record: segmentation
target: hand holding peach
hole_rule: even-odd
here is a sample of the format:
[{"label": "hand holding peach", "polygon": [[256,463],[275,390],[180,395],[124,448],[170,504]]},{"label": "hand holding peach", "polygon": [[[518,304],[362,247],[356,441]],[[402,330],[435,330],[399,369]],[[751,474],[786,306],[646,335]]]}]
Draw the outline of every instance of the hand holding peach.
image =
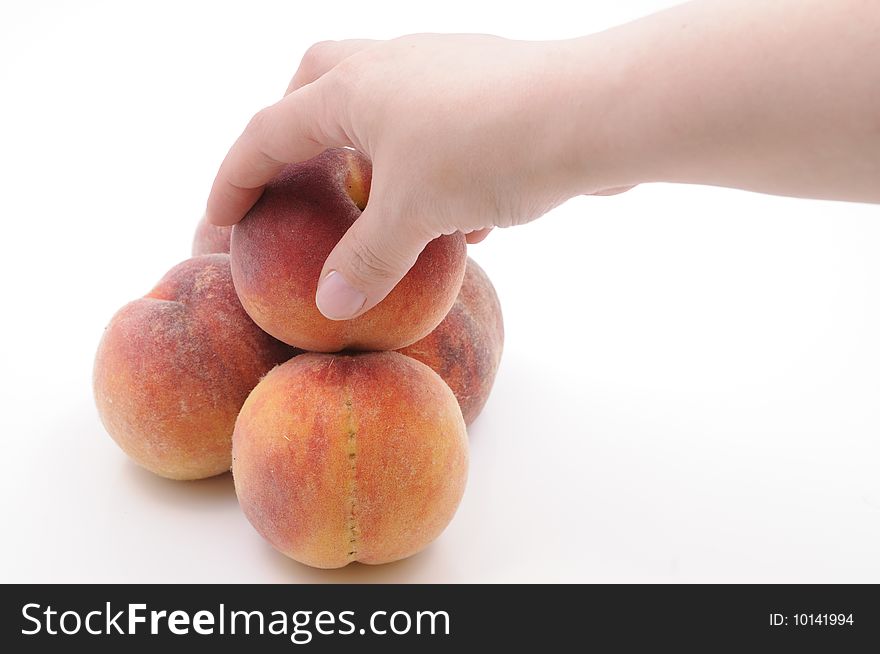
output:
[{"label": "hand holding peach", "polygon": [[280,340],[305,350],[331,352],[344,349],[391,350],[416,342],[438,325],[454,303],[462,282],[466,260],[465,236],[457,232],[431,240],[405,277],[381,304],[351,320],[332,321],[319,312],[315,299],[322,268],[329,253],[349,229],[356,229],[370,190],[371,167],[368,160],[352,150],[333,149],[303,163],[290,166],[268,184],[262,197],[232,232],[230,253],[234,285],[247,312],[260,327]]}]

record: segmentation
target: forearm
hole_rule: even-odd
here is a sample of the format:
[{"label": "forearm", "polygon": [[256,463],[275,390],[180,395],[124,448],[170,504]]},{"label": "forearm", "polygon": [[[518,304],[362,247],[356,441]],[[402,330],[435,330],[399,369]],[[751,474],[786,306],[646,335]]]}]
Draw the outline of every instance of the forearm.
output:
[{"label": "forearm", "polygon": [[[594,177],[598,166],[605,167],[603,186],[658,181],[720,185],[785,195],[880,202],[880,4],[874,0],[775,0],[764,2],[741,0],[700,0],[615,29],[572,42],[572,48],[581,49],[583,72],[573,72],[584,96],[596,96],[577,119],[591,122],[576,131],[586,142],[579,149],[584,178]],[[602,136],[596,143],[596,128]]]}]

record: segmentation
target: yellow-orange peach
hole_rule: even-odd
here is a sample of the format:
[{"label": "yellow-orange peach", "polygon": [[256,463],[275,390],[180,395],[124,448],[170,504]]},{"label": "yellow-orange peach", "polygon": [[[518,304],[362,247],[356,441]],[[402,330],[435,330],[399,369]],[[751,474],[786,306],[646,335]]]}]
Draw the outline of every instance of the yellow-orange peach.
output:
[{"label": "yellow-orange peach", "polygon": [[101,419],[110,435],[135,462],[159,475],[175,479],[198,479],[225,472],[231,467],[231,442],[236,416],[248,394],[266,372],[295,353],[292,348],[272,338],[253,323],[241,307],[232,284],[228,254],[214,254],[192,258],[172,268],[149,294],[126,305],[113,317],[100,342],[94,366],[94,394]]},{"label": "yellow-orange peach", "polygon": [[395,352],[342,354],[303,354],[272,370],[249,395],[237,420],[233,442],[233,474],[236,491],[245,515],[261,535],[286,556],[315,567],[337,568],[354,561],[376,564],[402,559],[421,550],[439,535],[451,519],[463,494],[467,473],[467,437],[461,412],[450,389],[427,365]]},{"label": "yellow-orange peach", "polygon": [[333,321],[325,318],[316,308],[315,295],[322,267],[331,250],[359,216],[368,198],[371,176],[370,161],[352,150],[332,149],[306,162],[286,167],[266,188],[261,198],[232,232],[230,253],[234,283],[244,307],[258,325],[278,339],[305,350],[331,352],[345,349],[368,350],[393,350],[416,342],[436,327],[452,306],[462,283],[466,258],[465,240],[461,233],[442,236],[430,242],[408,274],[380,304],[353,320]]},{"label": "yellow-orange peach", "polygon": [[490,394],[501,358],[504,336],[501,307],[493,285],[483,269],[468,257],[466,272],[460,293],[448,315],[427,337],[399,351],[428,365],[443,378],[453,391],[460,405],[466,424],[471,424],[482,410]]},{"label": "yellow-orange peach", "polygon": [[192,255],[197,256],[206,254],[221,253],[229,253],[232,227],[228,226],[218,226],[208,223],[203,215],[197,224],[192,243]]}]

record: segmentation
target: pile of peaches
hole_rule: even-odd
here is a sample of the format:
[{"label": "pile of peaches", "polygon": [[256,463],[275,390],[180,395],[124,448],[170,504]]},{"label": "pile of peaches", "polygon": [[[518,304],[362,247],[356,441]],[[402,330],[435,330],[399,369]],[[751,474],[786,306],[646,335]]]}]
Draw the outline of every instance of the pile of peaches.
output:
[{"label": "pile of peaches", "polygon": [[482,410],[492,387],[503,347],[503,323],[497,295],[486,274],[467,255],[463,234],[439,236],[425,248],[413,268],[382,303],[350,321],[330,321],[314,305],[317,286],[325,258],[366,206],[371,179],[370,162],[352,150],[336,149],[284,169],[242,221],[230,229],[199,223],[193,243],[193,257],[172,268],[147,295],[124,306],[113,316],[99,344],[94,369],[94,393],[100,416],[109,434],[131,459],[159,476],[181,480],[196,480],[232,471],[236,493],[244,513],[258,532],[283,554],[313,567],[334,568],[356,561],[377,565],[410,556],[433,542],[451,520],[464,491],[468,464],[467,427]]}]

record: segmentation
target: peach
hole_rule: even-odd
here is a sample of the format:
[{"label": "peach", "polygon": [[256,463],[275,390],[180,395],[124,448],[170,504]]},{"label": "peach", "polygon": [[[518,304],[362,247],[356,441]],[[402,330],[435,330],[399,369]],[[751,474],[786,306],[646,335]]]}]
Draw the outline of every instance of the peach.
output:
[{"label": "peach", "polygon": [[197,224],[192,243],[192,255],[197,256],[205,254],[220,253],[229,253],[232,228],[231,226],[217,226],[207,222],[204,215]]},{"label": "peach", "polygon": [[124,306],[111,320],[99,345],[94,367],[94,393],[101,420],[112,438],[137,463],[158,475],[174,479],[198,479],[223,473],[231,467],[231,443],[235,419],[247,395],[265,373],[294,354],[294,350],[261,331],[245,313],[235,294],[227,254],[214,254],[192,258],[172,268],[149,294]]},{"label": "peach", "polygon": [[438,536],[452,518],[462,496],[467,476],[468,449],[465,427],[459,407],[450,389],[428,366],[395,352],[342,354],[303,354],[272,370],[248,396],[236,424],[233,441],[233,477],[238,498],[248,520],[277,550],[298,561],[319,568],[338,568],[354,561],[377,564],[403,559],[423,549]]},{"label": "peach", "polygon": [[315,305],[315,295],[323,264],[334,246],[359,216],[367,201],[371,177],[370,161],[352,150],[332,149],[306,162],[286,167],[266,188],[261,198],[233,230],[230,250],[234,284],[244,307],[258,325],[278,339],[305,350],[331,352],[345,349],[368,350],[392,350],[414,343],[435,328],[450,309],[460,289],[466,263],[466,245],[462,233],[441,236],[428,244],[410,271],[385,300],[372,309],[352,320],[334,321],[324,318]]},{"label": "peach", "polygon": [[500,363],[504,338],[504,330],[500,304],[492,283],[481,267],[468,257],[464,281],[453,307],[438,327],[423,339],[398,351],[429,365],[450,386],[458,401],[466,423],[470,425],[482,410],[489,396]]}]

